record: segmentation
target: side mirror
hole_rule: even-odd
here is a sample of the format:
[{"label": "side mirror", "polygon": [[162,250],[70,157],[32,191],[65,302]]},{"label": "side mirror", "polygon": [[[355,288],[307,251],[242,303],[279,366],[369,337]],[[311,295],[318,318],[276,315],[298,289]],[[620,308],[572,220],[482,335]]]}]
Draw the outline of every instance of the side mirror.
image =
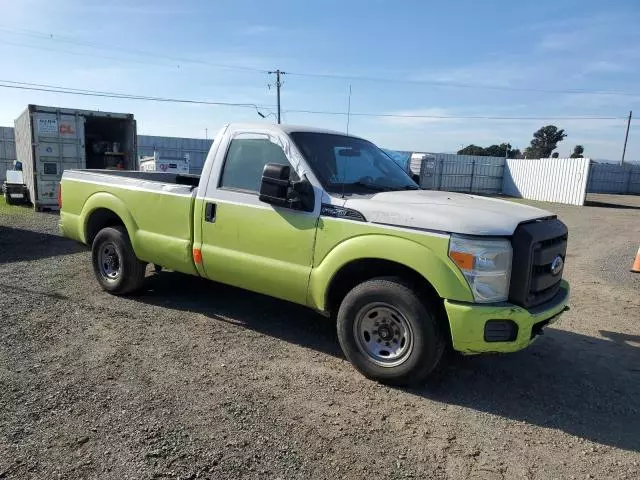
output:
[{"label": "side mirror", "polygon": [[305,211],[313,211],[314,207],[314,195],[313,188],[305,178],[295,183],[290,181],[290,167],[286,165],[271,163],[267,163],[264,168],[260,187],[259,200],[266,203],[278,206]]}]

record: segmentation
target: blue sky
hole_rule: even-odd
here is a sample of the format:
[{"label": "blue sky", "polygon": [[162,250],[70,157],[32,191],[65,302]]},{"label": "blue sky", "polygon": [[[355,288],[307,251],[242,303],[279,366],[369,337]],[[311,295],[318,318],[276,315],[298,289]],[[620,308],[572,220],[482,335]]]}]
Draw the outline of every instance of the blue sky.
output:
[{"label": "blue sky", "polygon": [[[352,87],[351,112],[411,115],[529,117],[626,116],[631,109],[640,117],[640,1],[615,1],[573,0],[428,2],[424,1],[340,0],[313,1],[142,1],[0,0],[0,79],[153,96],[270,105],[275,112],[275,95],[268,74],[218,66],[282,69],[293,74],[285,76],[282,97],[285,122],[346,130],[346,116],[298,113],[287,110],[346,111],[349,83]],[[485,145],[507,141],[523,150],[538,127],[552,123],[566,130],[568,135],[558,152],[565,157],[576,144],[582,144],[591,158],[620,159],[626,120],[500,120],[374,117],[351,116],[350,131],[390,148],[429,151],[454,151],[469,143]],[[142,134],[202,137],[230,121],[262,121],[253,109],[85,97],[0,88],[0,125],[12,125],[14,118],[30,103],[135,113]],[[633,121],[626,159],[640,160],[640,121]],[[569,94],[567,90],[616,91],[633,95]],[[361,77],[352,79],[303,76],[299,73]],[[565,91],[556,93],[523,91],[518,89]],[[373,81],[362,77],[385,78],[394,81]]]}]

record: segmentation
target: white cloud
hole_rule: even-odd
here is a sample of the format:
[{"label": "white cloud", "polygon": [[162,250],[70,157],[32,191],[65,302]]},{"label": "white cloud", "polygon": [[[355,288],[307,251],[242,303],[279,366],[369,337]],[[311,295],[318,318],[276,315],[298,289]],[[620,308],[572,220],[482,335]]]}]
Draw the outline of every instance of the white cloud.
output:
[{"label": "white cloud", "polygon": [[555,32],[544,34],[537,44],[536,47],[541,50],[561,52],[571,51],[583,46],[589,42],[589,37],[584,32],[578,31],[566,31],[564,32]]},{"label": "white cloud", "polygon": [[273,32],[275,28],[270,26],[264,25],[249,25],[239,29],[238,31],[241,35],[252,36],[261,35]]},{"label": "white cloud", "polygon": [[501,60],[497,61],[485,62],[450,68],[438,69],[416,74],[410,77],[410,80],[419,81],[428,81],[444,83],[463,84],[469,84],[489,86],[510,86],[526,79],[533,73],[531,67],[520,65],[510,61],[507,62]]},{"label": "white cloud", "polygon": [[[617,158],[621,152],[625,120],[587,120],[581,119],[559,120],[496,120],[474,119],[437,120],[421,122],[417,119],[413,122],[409,119],[400,119],[399,123],[387,118],[352,119],[352,132],[371,139],[381,146],[402,150],[441,152],[454,152],[469,144],[485,146],[507,142],[514,147],[522,150],[528,146],[534,132],[544,125],[553,124],[569,133],[566,139],[559,143],[558,152],[562,155],[568,155],[576,144],[584,145],[587,155],[593,158]],[[631,133],[628,149],[628,158],[637,158],[640,134]],[[452,110],[434,109],[445,114],[456,115]],[[412,111],[417,113],[435,111],[430,109]]]},{"label": "white cloud", "polygon": [[564,95],[558,103],[558,107],[571,108],[572,110],[579,109],[593,113],[594,111],[603,111],[608,114],[619,115],[623,115],[625,111],[631,108],[640,108],[640,94],[636,97],[630,96],[625,96],[609,94],[572,94],[568,95]]},{"label": "white cloud", "polygon": [[445,118],[440,117],[449,117],[455,114],[450,110],[439,108],[426,108],[422,109],[402,110],[388,112],[389,115],[397,115],[392,117],[378,117],[381,122],[399,126],[414,127],[419,127],[428,124],[434,124],[449,123],[457,121],[457,119]]},{"label": "white cloud", "polygon": [[621,63],[608,60],[595,60],[587,63],[583,68],[583,73],[617,73],[627,71],[629,70],[628,66]]}]

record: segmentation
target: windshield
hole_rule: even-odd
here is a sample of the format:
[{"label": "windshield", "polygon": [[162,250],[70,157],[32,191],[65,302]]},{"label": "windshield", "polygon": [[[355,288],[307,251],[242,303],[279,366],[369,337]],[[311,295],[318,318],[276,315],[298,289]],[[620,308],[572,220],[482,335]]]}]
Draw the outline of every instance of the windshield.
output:
[{"label": "windshield", "polygon": [[338,193],[368,193],[374,191],[389,191],[415,189],[419,188],[402,168],[397,165],[393,160],[372,143],[361,139],[342,135],[308,132],[294,132],[290,135],[297,146],[302,153],[327,192]]}]

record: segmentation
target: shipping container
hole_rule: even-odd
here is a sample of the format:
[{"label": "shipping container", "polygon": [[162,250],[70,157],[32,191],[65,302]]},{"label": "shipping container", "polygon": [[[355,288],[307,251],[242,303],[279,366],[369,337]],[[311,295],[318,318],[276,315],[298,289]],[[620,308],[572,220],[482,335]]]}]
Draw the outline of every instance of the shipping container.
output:
[{"label": "shipping container", "polygon": [[196,174],[200,174],[209,151],[213,140],[208,139],[138,135],[138,157],[147,157],[152,156],[156,153],[163,159],[188,159],[189,167],[189,173]]},{"label": "shipping container", "polygon": [[13,169],[13,163],[16,157],[14,134],[14,127],[0,127],[0,185],[2,185],[6,178],[6,171]]},{"label": "shipping container", "polygon": [[109,169],[136,170],[136,124],[133,114],[115,113],[30,105],[15,121],[15,141],[17,160],[22,162],[25,182],[31,202],[37,210],[57,208],[57,188],[64,169]]}]

